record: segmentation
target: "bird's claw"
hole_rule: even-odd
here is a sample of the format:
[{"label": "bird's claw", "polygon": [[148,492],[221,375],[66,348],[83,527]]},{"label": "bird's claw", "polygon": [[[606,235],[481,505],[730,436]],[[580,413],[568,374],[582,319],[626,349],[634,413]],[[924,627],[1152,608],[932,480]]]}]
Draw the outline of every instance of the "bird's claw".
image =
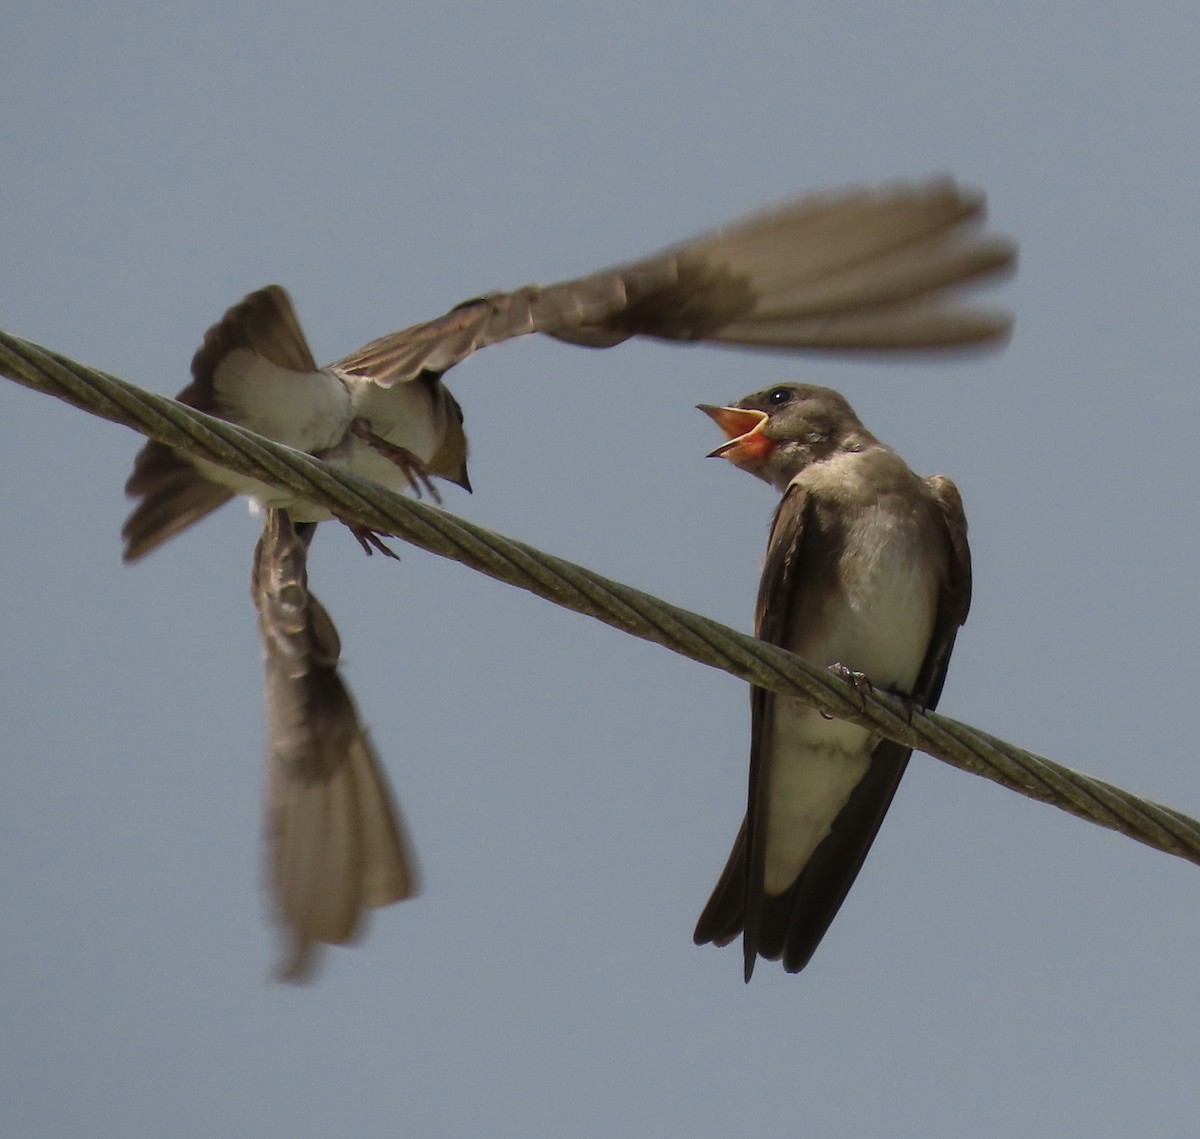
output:
[{"label": "bird's claw", "polygon": [[[873,686],[865,673],[853,670],[838,661],[827,667],[834,676],[853,687],[860,697],[863,712],[866,708],[866,698]],[[822,713],[823,718],[832,719],[828,713]]]},{"label": "bird's claw", "polygon": [[370,528],[343,518],[338,518],[348,528],[360,545],[367,556],[371,556],[377,551],[390,558],[399,561],[401,557],[387,546],[382,539],[380,533]]},{"label": "bird's claw", "polygon": [[407,480],[415,496],[420,499],[423,490],[428,493],[433,502],[442,505],[442,499],[439,491],[433,483],[425,465],[417,456],[407,449],[392,443],[373,432],[361,421],[356,420],[350,427],[350,431],[399,468]]},{"label": "bird's claw", "polygon": [[927,709],[926,704],[909,693],[890,685],[887,692],[901,702],[905,710],[907,723],[911,727],[914,711],[924,713]]}]

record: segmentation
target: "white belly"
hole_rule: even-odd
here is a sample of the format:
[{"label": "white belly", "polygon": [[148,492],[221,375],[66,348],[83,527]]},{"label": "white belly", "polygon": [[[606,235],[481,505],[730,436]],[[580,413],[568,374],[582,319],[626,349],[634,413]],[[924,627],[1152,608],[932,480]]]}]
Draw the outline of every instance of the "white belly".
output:
[{"label": "white belly", "polygon": [[[317,455],[337,468],[347,470],[400,492],[411,486],[401,468],[348,430],[357,419],[376,434],[427,463],[437,450],[436,429],[428,390],[420,383],[399,383],[386,390],[358,377],[336,375],[326,370],[306,375],[283,369],[244,349],[229,352],[215,373],[214,379],[221,415],[285,445]],[[333,517],[325,507],[198,459],[195,465],[205,476],[241,494],[249,495],[258,505],[288,509],[295,521],[321,521]]]},{"label": "white belly", "polygon": [[884,523],[877,519],[869,527],[870,541],[852,549],[844,560],[840,591],[825,601],[820,620],[810,622],[808,628],[796,627],[791,642],[801,656],[821,665],[841,664],[868,677],[878,687],[894,686],[907,691],[916,681],[932,632],[936,611],[940,567],[931,567],[909,520]]},{"label": "white belly", "polygon": [[224,417],[279,442],[306,452],[318,452],[335,445],[344,435],[354,413],[352,393],[344,382],[327,370],[300,373],[279,367],[247,349],[235,349],[226,355],[214,373],[213,380],[219,413]]},{"label": "white belly", "polygon": [[870,760],[869,733],[856,725],[825,719],[813,709],[789,698],[777,698],[770,754],[770,795],[768,804],[764,885],[768,894],[781,894],[792,884],[830,828],[851,793],[866,771]]},{"label": "white belly", "polygon": [[[919,521],[910,515],[892,516],[882,507],[864,513],[859,528],[850,531],[847,555],[842,561],[839,592],[825,598],[818,614],[800,608],[788,641],[797,653],[819,665],[841,664],[864,675],[877,687],[911,691],[919,675],[933,629],[941,567],[930,564]],[[768,893],[780,894],[791,885],[831,826],[866,771],[876,740],[860,726],[825,718],[799,701],[776,697],[771,738],[764,743],[771,789],[767,815],[767,859],[764,885]]]},{"label": "white belly", "polygon": [[[397,383],[386,389],[354,376],[346,379],[355,397],[356,418],[392,445],[403,448],[427,465],[432,459],[438,447],[438,425],[433,414],[432,399],[426,385],[415,381]],[[331,462],[397,491],[409,489],[408,479],[399,466],[363,440],[351,435],[336,454],[329,456]]]}]

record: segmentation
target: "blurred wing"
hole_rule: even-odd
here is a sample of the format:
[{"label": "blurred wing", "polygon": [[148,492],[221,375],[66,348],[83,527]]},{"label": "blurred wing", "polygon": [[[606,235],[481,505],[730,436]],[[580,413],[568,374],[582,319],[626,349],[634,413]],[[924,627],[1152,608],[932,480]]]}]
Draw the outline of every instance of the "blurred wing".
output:
[{"label": "blurred wing", "polygon": [[211,397],[214,373],[228,354],[238,348],[246,349],[283,369],[300,373],[311,373],[319,370],[310,350],[287,292],[279,285],[268,285],[249,294],[225,313],[221,320],[206,332],[203,343],[194,356],[191,367],[194,383],[178,397],[184,402],[191,402],[185,396],[194,389]]},{"label": "blurred wing", "polygon": [[383,772],[345,684],[338,675],[339,639],[327,612],[307,589],[305,562],[310,525],[299,536],[285,512],[268,509],[255,557],[252,591],[258,614],[266,667],[266,699],[268,734],[268,827],[271,881],[278,917],[291,942],[288,961],[279,970],[286,980],[304,980],[314,971],[319,943],[346,944],[359,933],[365,910],[411,897],[417,892],[416,866]]},{"label": "blurred wing", "polygon": [[133,471],[125,486],[126,495],[141,499],[124,523],[121,533],[125,544],[121,560],[127,563],[138,560],[167,540],[217,509],[233,496],[232,491],[202,476],[185,457],[156,441],[148,441],[137,454]]},{"label": "blurred wing", "polygon": [[[273,284],[252,293],[231,308],[207,332],[191,363],[192,382],[176,396],[181,403],[221,416],[215,376],[230,353],[243,349],[281,368],[298,373],[318,372],[286,291]],[[123,526],[124,562],[135,561],[232,498],[232,492],[201,475],[188,459],[162,444],[151,440],[138,453],[125,489],[127,495],[141,499]]]},{"label": "blurred wing", "polygon": [[800,198],[640,261],[549,287],[530,286],[465,302],[442,317],[375,340],[332,367],[389,385],[428,370],[440,374],[478,349],[534,331],[587,347],[609,347],[637,335],[676,341],[705,341],[758,348],[834,350],[924,350],[997,341],[1008,334],[1012,320],[1006,313],[955,305],[954,289],[1013,267],[1017,250],[1012,242],[976,233],[984,215],[985,197],[942,178],[922,184],[848,190]]}]

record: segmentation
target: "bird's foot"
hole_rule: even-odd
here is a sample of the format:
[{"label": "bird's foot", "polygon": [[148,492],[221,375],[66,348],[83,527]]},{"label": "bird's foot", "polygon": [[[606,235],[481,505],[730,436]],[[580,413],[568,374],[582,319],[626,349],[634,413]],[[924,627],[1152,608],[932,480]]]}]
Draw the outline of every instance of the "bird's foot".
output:
[{"label": "bird's foot", "polygon": [[432,482],[425,464],[408,449],[392,443],[370,430],[362,420],[355,420],[350,427],[350,431],[399,468],[404,475],[416,497],[421,498],[423,489],[436,504],[442,505],[441,494]]},{"label": "bird's foot", "polygon": [[377,551],[390,558],[399,561],[401,557],[384,543],[380,533],[360,524],[338,517],[339,521],[348,528],[360,545],[367,556],[371,556]]},{"label": "bird's foot", "polygon": [[886,691],[901,702],[905,710],[907,723],[911,726],[914,712],[919,712],[923,713],[927,710],[927,706],[913,695],[894,686],[889,686]]},{"label": "bird's foot", "polygon": [[[862,703],[862,710],[866,710],[866,696],[874,688],[865,673],[853,670],[838,661],[827,667],[834,676],[853,687],[858,694]],[[835,718],[826,713],[821,714],[826,719]]]}]

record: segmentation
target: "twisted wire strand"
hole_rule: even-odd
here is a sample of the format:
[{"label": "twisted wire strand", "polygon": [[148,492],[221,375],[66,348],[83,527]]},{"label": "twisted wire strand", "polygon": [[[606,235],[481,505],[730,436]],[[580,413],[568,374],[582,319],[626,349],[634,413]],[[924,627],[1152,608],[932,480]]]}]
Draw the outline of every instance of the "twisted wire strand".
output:
[{"label": "twisted wire strand", "polygon": [[416,500],[399,496],[372,482],[335,469],[311,457],[0,330],[0,374],[179,449],[325,505],[338,516],[458,562],[576,612],[777,693],[799,697],[822,712],[855,723],[958,768],[1189,861],[1200,864],[1200,821],[939,714],[917,710],[881,690],[860,688],[784,650]]}]

